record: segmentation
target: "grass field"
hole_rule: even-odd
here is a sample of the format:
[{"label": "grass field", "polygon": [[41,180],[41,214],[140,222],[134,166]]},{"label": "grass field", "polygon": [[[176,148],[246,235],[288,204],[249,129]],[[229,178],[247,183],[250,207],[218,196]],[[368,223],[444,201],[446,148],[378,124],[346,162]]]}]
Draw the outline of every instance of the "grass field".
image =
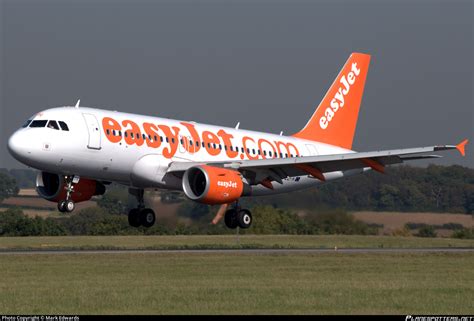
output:
[{"label": "grass field", "polygon": [[461,247],[474,248],[474,240],[469,240],[442,238],[429,238],[407,237],[339,235],[321,235],[307,236],[285,235],[245,235],[183,236],[67,236],[45,237],[0,237],[0,249],[125,249],[179,249],[228,248],[339,248],[426,248]]},{"label": "grass field", "polygon": [[142,254],[134,253],[112,254],[26,255],[0,255],[0,262],[0,311],[5,314],[237,314],[414,314],[473,314],[474,266],[474,254],[435,254],[344,254],[335,252],[322,254]]},{"label": "grass field", "polygon": [[[403,228],[406,223],[422,223],[432,225],[441,225],[449,223],[455,223],[460,224],[467,228],[471,228],[474,227],[474,217],[470,214],[436,213],[419,213],[413,212],[409,213],[397,212],[384,212],[363,211],[359,212],[352,212],[355,218],[364,222],[369,223],[383,224],[384,226],[380,231],[381,234],[390,234],[395,231]],[[452,231],[448,230],[437,230],[438,235],[446,236],[447,235],[451,235]]]}]

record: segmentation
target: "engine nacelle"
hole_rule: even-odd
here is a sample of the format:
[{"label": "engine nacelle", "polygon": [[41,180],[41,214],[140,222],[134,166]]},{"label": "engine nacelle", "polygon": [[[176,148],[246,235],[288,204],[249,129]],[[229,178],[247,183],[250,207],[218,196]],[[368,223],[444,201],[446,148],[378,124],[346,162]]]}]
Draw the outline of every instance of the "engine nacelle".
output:
[{"label": "engine nacelle", "polygon": [[[46,172],[39,172],[36,179],[36,189],[39,196],[49,201],[56,202],[66,199],[66,188],[65,190],[66,183],[63,176]],[[74,184],[74,191],[71,195],[71,198],[75,203],[89,200],[96,195],[103,195],[105,192],[105,186],[101,183],[94,180],[81,178],[77,184]]]},{"label": "engine nacelle", "polygon": [[233,202],[240,198],[244,191],[244,184],[238,171],[205,165],[200,165],[187,169],[185,172],[182,181],[182,186],[186,196],[192,200],[202,203],[211,205],[218,204],[225,204]]}]

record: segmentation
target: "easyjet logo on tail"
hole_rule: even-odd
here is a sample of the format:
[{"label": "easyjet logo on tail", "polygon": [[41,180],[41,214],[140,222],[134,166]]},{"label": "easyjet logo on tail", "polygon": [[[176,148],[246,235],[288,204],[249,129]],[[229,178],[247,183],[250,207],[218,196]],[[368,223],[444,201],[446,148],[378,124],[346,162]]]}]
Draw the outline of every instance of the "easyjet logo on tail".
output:
[{"label": "easyjet logo on tail", "polygon": [[355,131],[362,98],[370,62],[370,55],[359,53],[352,53],[331,85],[322,100],[318,105],[315,111],[303,129],[293,135],[293,137],[314,141],[341,147],[347,149],[351,150]]},{"label": "easyjet logo on tail", "polygon": [[361,70],[357,66],[357,62],[353,62],[351,67],[351,71],[348,72],[347,75],[343,75],[339,80],[341,85],[330,102],[330,106],[325,109],[324,115],[320,117],[319,122],[321,129],[326,129],[333,118],[339,109],[340,108],[344,107],[345,102],[345,98],[350,91],[351,87],[356,81],[359,75]]}]

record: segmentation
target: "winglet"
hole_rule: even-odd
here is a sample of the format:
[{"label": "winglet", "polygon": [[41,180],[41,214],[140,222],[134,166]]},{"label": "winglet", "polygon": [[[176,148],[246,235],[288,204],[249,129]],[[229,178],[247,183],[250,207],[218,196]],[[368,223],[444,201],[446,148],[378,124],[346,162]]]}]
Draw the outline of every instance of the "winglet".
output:
[{"label": "winglet", "polygon": [[464,140],[460,143],[456,145],[456,148],[464,158],[465,154],[465,147],[469,141],[470,140],[466,139]]},{"label": "winglet", "polygon": [[76,104],[75,107],[75,108],[79,108],[80,103],[80,99],[79,99]]}]

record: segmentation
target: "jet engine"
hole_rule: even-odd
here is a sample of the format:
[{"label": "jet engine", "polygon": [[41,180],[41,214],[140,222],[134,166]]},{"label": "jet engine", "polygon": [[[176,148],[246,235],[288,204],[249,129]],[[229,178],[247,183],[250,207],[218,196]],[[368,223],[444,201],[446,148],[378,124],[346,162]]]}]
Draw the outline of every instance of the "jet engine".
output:
[{"label": "jet engine", "polygon": [[185,195],[192,200],[202,203],[211,205],[218,204],[227,204],[235,201],[243,195],[244,191],[244,184],[238,171],[205,165],[200,165],[189,168],[185,172],[182,181],[182,185]]},{"label": "jet engine", "polygon": [[[39,196],[49,201],[56,202],[66,199],[66,188],[65,190],[66,183],[63,176],[61,175],[45,172],[39,172],[36,179],[36,189]],[[105,186],[101,183],[94,180],[81,178],[78,183],[74,184],[74,190],[71,196],[71,200],[75,202],[80,202],[89,200],[96,195],[103,195],[105,192]]]}]

